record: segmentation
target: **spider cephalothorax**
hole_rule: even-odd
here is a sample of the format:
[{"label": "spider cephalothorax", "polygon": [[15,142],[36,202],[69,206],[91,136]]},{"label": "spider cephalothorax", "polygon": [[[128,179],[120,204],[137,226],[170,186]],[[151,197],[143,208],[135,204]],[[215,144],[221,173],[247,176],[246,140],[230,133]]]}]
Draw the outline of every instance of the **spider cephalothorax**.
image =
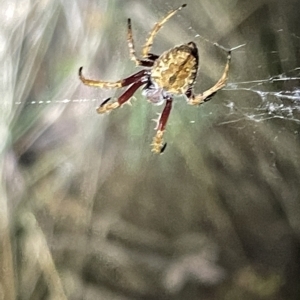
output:
[{"label": "spider cephalothorax", "polygon": [[144,45],[142,52],[142,60],[136,57],[132,33],[131,22],[128,18],[128,29],[127,38],[131,59],[139,66],[148,67],[124,79],[115,82],[111,82],[86,79],[82,74],[82,66],[79,70],[79,78],[85,85],[104,88],[118,88],[130,86],[115,102],[109,102],[110,98],[105,100],[97,109],[98,114],[108,112],[119,107],[130,99],[138,88],[144,85],[143,94],[153,104],[161,104],[166,102],[162,113],[158,121],[158,125],[156,129],[156,133],[152,143],[152,151],[156,153],[162,153],[166,146],[163,142],[163,136],[169,115],[172,107],[173,95],[185,95],[189,104],[194,105],[198,105],[210,99],[212,95],[225,86],[228,77],[229,65],[231,56],[228,50],[227,62],[223,74],[217,83],[211,88],[201,94],[194,95],[193,88],[196,79],[198,68],[198,50],[196,44],[193,42],[177,46],[163,53],[159,56],[149,52],[156,34],[166,21],[174,15],[178,11],[187,5],[184,4],[178,8],[169,12],[160,22],[156,23]]}]

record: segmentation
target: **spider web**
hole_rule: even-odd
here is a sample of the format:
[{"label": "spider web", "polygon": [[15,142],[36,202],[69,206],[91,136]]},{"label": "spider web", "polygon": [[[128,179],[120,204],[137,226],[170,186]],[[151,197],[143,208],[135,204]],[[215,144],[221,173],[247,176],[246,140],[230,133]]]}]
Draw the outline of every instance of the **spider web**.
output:
[{"label": "spider web", "polygon": [[[229,91],[231,100],[227,100],[222,104],[226,110],[222,110],[230,119],[223,122],[218,125],[236,123],[246,120],[258,123],[274,119],[279,119],[293,122],[300,123],[300,67],[296,65],[292,68],[284,72],[271,74],[265,74],[264,78],[258,79],[255,77],[251,80],[243,80],[243,76],[238,74],[240,69],[247,69],[247,67],[254,69],[263,69],[264,64],[276,63],[278,59],[278,53],[277,49],[272,50],[263,54],[269,58],[265,61],[245,66],[240,64],[247,61],[248,53],[252,53],[253,41],[248,42],[244,40],[245,44],[234,46],[232,55],[233,59],[232,66],[235,70],[235,74],[231,75],[226,87],[222,90]],[[36,101],[27,101],[25,105],[39,105],[79,103],[95,103],[95,107],[99,102],[99,98],[86,98],[70,99],[66,98],[64,99],[51,99]],[[191,32],[195,33],[194,38],[206,43],[210,47],[214,47],[216,43],[206,38],[195,31],[193,27],[187,27]],[[296,42],[296,48],[300,48],[300,37],[293,33],[288,33],[282,30],[278,30],[276,34],[291,38]],[[285,58],[283,63],[296,64],[292,59]],[[249,99],[253,99],[248,102],[240,99],[241,98]],[[239,56],[239,65],[234,59]],[[19,101],[14,104],[19,105],[23,103]],[[242,79],[239,81],[235,81],[236,78]],[[258,77],[263,77],[260,73]],[[238,92],[239,97],[235,97]]]},{"label": "spider web", "polygon": [[[124,210],[146,223],[137,211],[146,212],[145,216],[155,215],[155,223],[169,219],[169,214],[174,215],[169,224],[160,227],[180,232],[184,228],[195,228],[187,222],[187,211],[192,211],[191,218],[197,220],[201,218],[192,205],[177,206],[179,202],[199,193],[204,198],[211,199],[210,188],[196,189],[201,175],[200,187],[210,186],[210,176],[202,176],[207,174],[194,139],[188,140],[188,130],[181,136],[187,140],[177,142],[179,146],[186,144],[186,163],[173,160],[174,164],[154,163],[147,147],[153,133],[143,124],[153,116],[148,104],[144,106],[140,103],[132,109],[132,118],[125,119],[124,114],[117,112],[114,118],[99,118],[94,109],[103,99],[114,96],[114,90],[84,89],[78,78],[78,68],[82,65],[87,68],[90,75],[96,78],[118,79],[132,71],[132,65],[129,61],[123,21],[129,16],[134,20],[136,45],[141,45],[154,22],[171,9],[182,4],[181,0],[164,3],[132,1],[75,1],[71,2],[50,0],[37,2],[22,0],[22,5],[17,1],[3,1],[0,5],[5,23],[0,30],[0,56],[3,60],[4,70],[1,74],[0,88],[2,92],[0,133],[2,144],[3,183],[0,187],[3,196],[7,185],[11,187],[11,197],[1,197],[1,207],[5,208],[18,201],[23,202],[26,214],[21,220],[30,219],[29,224],[37,224],[31,211],[40,210],[42,219],[47,209],[52,218],[45,218],[45,227],[70,236],[69,232],[90,233],[91,222],[96,230],[107,231]],[[220,28],[225,28],[227,15],[214,10],[239,1],[204,1],[188,1],[187,9],[173,18],[159,34],[153,47],[155,53],[159,53],[177,44],[195,39],[201,52],[200,83],[195,87],[199,92],[211,86],[220,76],[226,57],[213,43],[234,48],[228,85],[209,102],[194,111],[198,118],[190,117],[190,110],[173,109],[177,116],[185,114],[194,123],[202,118],[209,109],[211,113],[203,118],[206,123],[218,114],[217,125],[231,124],[243,127],[247,122],[264,124],[277,119],[283,126],[287,123],[300,124],[300,73],[299,52],[300,34],[273,25],[268,36],[274,38],[266,42],[254,37],[263,25],[257,22],[257,30],[246,34],[239,29],[240,22],[232,23],[235,27],[223,34]],[[203,273],[195,272],[194,261],[203,270],[203,258],[186,255],[187,259],[175,261],[166,272],[166,290],[177,292],[185,279],[182,274],[203,280]],[[210,245],[204,270],[213,276],[206,281],[216,282],[224,272],[216,268]],[[126,155],[126,144],[130,144],[128,165],[136,167],[137,162],[142,166],[134,176],[128,176],[128,166],[119,169],[114,166]],[[51,253],[43,238],[41,243],[36,243],[37,230],[33,230],[33,248],[28,246],[28,253]],[[136,118],[135,127],[131,132],[140,134],[131,144],[124,136],[130,136],[126,121]],[[174,201],[175,194],[167,194],[179,182],[185,184],[185,188]],[[59,272],[51,272],[52,277],[46,276],[50,287],[57,286]],[[108,188],[109,194],[101,193],[100,206],[94,205],[104,181]],[[206,19],[223,16],[216,28],[210,28]],[[17,159],[22,166],[28,166],[30,173],[25,172],[24,180],[17,170]],[[124,241],[136,233],[121,224]],[[266,10],[261,1],[251,1],[243,11],[251,11],[252,3],[262,6],[263,18]],[[140,242],[149,234],[137,235],[137,248],[145,248]],[[299,218],[293,214],[290,222],[297,231]],[[66,226],[52,226],[52,220],[66,220]],[[199,16],[198,11],[193,12],[193,5],[207,11]],[[26,290],[35,290],[35,285],[22,284]],[[174,175],[165,176],[171,169],[178,174],[178,182]],[[45,260],[43,267],[46,271],[53,263]],[[144,187],[149,186],[151,195],[143,194]],[[174,117],[169,124],[180,123],[180,118]],[[114,126],[105,126],[108,119],[114,120]],[[157,247],[163,253],[163,246],[158,238]],[[236,190],[234,169],[232,167],[232,181]],[[91,217],[91,207],[96,209],[95,219]],[[118,260],[116,265],[122,267],[128,265]],[[188,126],[185,122],[178,130],[183,131]],[[166,255],[158,256],[159,265],[165,265],[160,263]],[[131,270],[140,269],[140,265],[133,264]],[[184,218],[180,219],[177,212],[184,212]],[[182,240],[182,249],[186,248],[187,242]],[[144,138],[145,127],[150,136]],[[115,267],[111,273],[115,283]],[[65,254],[74,253],[76,246]],[[205,127],[197,126],[197,129],[207,131]],[[3,258],[11,261],[12,255]],[[13,140],[14,150],[9,150]],[[7,214],[7,224],[12,215]],[[242,15],[236,9],[234,15]],[[192,237],[192,249],[196,239]],[[40,156],[34,164],[35,155]],[[1,221],[5,212],[2,208]],[[79,248],[80,255],[86,254]],[[97,234],[95,239],[103,239]]]},{"label": "spider web", "polygon": [[[261,101],[256,107],[248,106],[240,106],[235,102],[228,102],[225,106],[230,114],[237,117],[222,124],[238,122],[242,120],[248,120],[256,122],[261,122],[272,119],[281,119],[288,120],[293,122],[300,123],[299,115],[300,109],[300,90],[299,86],[300,80],[300,68],[297,67],[287,72],[279,74],[263,80],[258,80],[239,82],[232,82],[227,85],[226,90],[231,91],[248,91],[260,97]],[[291,88],[286,88],[288,84]]]},{"label": "spider web", "polygon": [[[255,122],[262,122],[273,119],[280,119],[299,123],[300,76],[299,72],[300,68],[296,57],[300,47],[300,34],[277,28],[272,29],[273,40],[288,41],[289,48],[282,45],[270,42],[266,50],[261,46],[262,40],[250,38],[246,35],[239,34],[237,38],[228,39],[231,34],[213,41],[214,36],[207,27],[205,35],[201,34],[203,30],[184,18],[184,11],[170,20],[170,25],[166,24],[165,28],[160,31],[153,47],[156,53],[160,53],[165,49],[165,45],[158,46],[166,40],[173,44],[177,37],[179,42],[192,39],[199,43],[199,47],[203,52],[202,59],[206,60],[207,56],[217,42],[227,48],[231,47],[236,48],[232,54],[232,61],[228,83],[223,90],[228,92],[226,99],[221,99],[218,103],[224,107],[223,113],[228,118],[219,124],[237,123],[244,120]],[[16,97],[15,105],[21,105],[32,106],[77,104],[92,104],[94,110],[101,100],[113,95],[113,91],[99,91],[82,98],[80,93],[74,93],[74,97],[69,97],[80,83],[79,81],[75,82],[76,74],[72,77],[59,83],[62,89],[48,97],[46,92],[42,98],[24,101],[24,95]],[[152,16],[145,7],[133,2],[133,6],[124,13],[131,14],[135,22],[135,29],[136,45],[142,45],[145,35],[143,31],[147,33],[159,15],[164,15],[166,11],[174,8],[175,3],[169,3],[159,8],[159,12],[152,11]],[[117,51],[117,62],[108,50],[110,62],[110,71],[106,71],[105,77],[108,78],[120,76],[120,63],[128,60],[128,53]],[[97,46],[101,40],[97,41],[94,48],[91,44],[91,38],[84,40],[81,47],[84,51],[84,57],[97,52]],[[218,77],[221,71],[211,72],[209,66],[201,65],[200,74],[202,69],[213,77],[212,84]],[[210,62],[216,59],[214,51],[209,64],[221,66],[224,62],[224,55],[216,62]],[[124,40],[124,30],[118,34],[116,44]],[[146,14],[150,17],[147,24],[141,16]],[[99,32],[92,32],[95,36],[99,37]],[[101,65],[96,68],[102,71]],[[78,72],[75,68],[71,73]],[[199,91],[203,91],[202,84]],[[127,64],[122,67],[124,71]],[[186,38],[186,33],[190,34]]]},{"label": "spider web", "polygon": [[[220,122],[219,125],[235,123],[238,123],[242,121],[247,121],[259,123],[274,119],[279,119],[300,124],[300,67],[295,68],[283,73],[271,76],[265,79],[233,82],[229,82],[223,90],[229,91],[232,95],[233,101],[226,100],[223,105],[226,110],[223,110],[224,114],[228,116],[229,120]],[[89,98],[69,99],[58,99],[35,101],[30,101],[25,104],[28,105],[37,105],[74,104],[95,103],[95,108],[100,99],[95,98]],[[249,92],[254,96],[259,97],[260,101],[254,105],[242,103],[238,100],[234,100],[236,92],[244,93]],[[22,102],[15,102],[16,106],[22,104]],[[193,124],[195,121],[191,121]]]},{"label": "spider web", "polygon": [[[223,106],[227,109],[222,111],[227,115],[228,120],[219,123],[219,125],[225,124],[238,123],[245,120],[258,123],[274,119],[279,119],[296,123],[300,123],[300,67],[294,59],[285,58],[279,61],[279,54],[277,50],[272,50],[263,54],[267,59],[259,63],[254,64],[249,62],[248,55],[252,51],[253,41],[245,42],[245,43],[232,48],[232,53],[233,61],[230,67],[235,69],[235,74],[231,76],[226,86],[223,90],[229,91],[231,100],[226,100]],[[269,74],[261,75],[265,72],[258,72],[258,76],[263,78],[258,80],[255,76],[252,80],[243,80],[243,75],[237,75],[238,71],[247,68],[257,70],[263,69],[269,64],[277,64],[277,62],[289,65],[295,65],[295,67],[280,73]],[[295,48],[299,53],[300,41],[300,37],[293,33],[288,33],[282,30],[278,30],[276,34],[293,39],[296,43]],[[216,45],[216,43],[211,41],[199,34],[194,36],[207,44]],[[235,57],[239,57],[239,63],[235,66]],[[242,79],[239,81],[235,81],[236,78]],[[191,31],[195,30],[190,26]],[[243,61],[243,65],[239,64]],[[248,73],[245,77],[249,77]]]},{"label": "spider web", "polygon": [[[272,74],[260,80],[238,81],[228,83],[226,89],[230,91],[233,90],[237,92],[249,92],[255,96],[259,97],[260,101],[257,106],[245,105],[237,107],[237,103],[230,102],[225,105],[229,110],[230,114],[235,115],[237,118],[227,122],[238,122],[241,120],[245,119],[256,122],[261,122],[273,119],[282,119],[294,122],[299,123],[300,97],[300,68],[295,60],[292,58],[279,59],[279,51],[273,50],[267,53],[268,60],[264,63],[275,64],[280,63],[282,65],[286,64],[294,67],[284,72]],[[278,30],[276,33],[279,38],[291,38],[295,43],[296,51],[299,51],[300,41],[299,37],[293,33],[292,34],[288,33],[283,30]],[[293,57],[290,52],[287,57]]]}]

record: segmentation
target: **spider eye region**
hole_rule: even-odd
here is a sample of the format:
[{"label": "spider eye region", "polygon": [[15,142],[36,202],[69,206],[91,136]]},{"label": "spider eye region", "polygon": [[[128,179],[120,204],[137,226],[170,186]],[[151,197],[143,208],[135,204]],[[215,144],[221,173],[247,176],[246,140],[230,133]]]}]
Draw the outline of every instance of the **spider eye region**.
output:
[{"label": "spider eye region", "polygon": [[151,73],[151,79],[154,83],[165,91],[172,94],[184,94],[189,88],[193,86],[197,75],[199,58],[198,57],[198,51],[196,46],[193,42],[189,42],[191,43],[181,45],[173,48],[163,53],[155,62],[152,68]]}]

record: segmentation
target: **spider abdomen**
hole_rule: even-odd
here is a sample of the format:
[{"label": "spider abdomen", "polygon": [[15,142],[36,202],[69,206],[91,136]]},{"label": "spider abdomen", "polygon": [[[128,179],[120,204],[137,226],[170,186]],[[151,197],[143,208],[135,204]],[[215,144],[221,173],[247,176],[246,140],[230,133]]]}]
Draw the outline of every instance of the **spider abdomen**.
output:
[{"label": "spider abdomen", "polygon": [[189,42],[191,43],[181,45],[173,48],[165,52],[155,61],[151,71],[151,80],[166,91],[173,94],[183,94],[191,87],[192,87],[196,77],[198,68],[198,50],[194,42]]}]

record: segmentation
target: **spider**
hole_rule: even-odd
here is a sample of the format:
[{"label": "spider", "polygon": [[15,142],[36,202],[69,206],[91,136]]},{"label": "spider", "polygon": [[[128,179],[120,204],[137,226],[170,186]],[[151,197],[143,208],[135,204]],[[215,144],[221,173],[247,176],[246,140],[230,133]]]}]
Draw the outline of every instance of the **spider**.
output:
[{"label": "spider", "polygon": [[113,82],[98,80],[93,80],[85,78],[82,73],[82,66],[79,70],[79,77],[84,85],[103,88],[116,88],[129,87],[116,101],[110,102],[111,97],[107,99],[96,109],[99,114],[109,112],[121,106],[131,98],[138,88],[144,85],[142,93],[151,103],[158,105],[165,103],[164,109],[159,117],[155,135],[151,144],[153,153],[162,153],[166,147],[166,143],[163,142],[163,137],[171,110],[174,95],[185,95],[189,105],[199,105],[211,99],[214,94],[225,86],[228,76],[229,66],[231,58],[231,51],[228,49],[227,61],[225,68],[221,77],[214,86],[200,94],[195,95],[193,91],[198,69],[199,58],[197,46],[194,42],[180,45],[163,52],[160,56],[152,53],[150,51],[155,35],[168,20],[179,11],[187,5],[184,4],[179,7],[171,11],[159,22],[155,24],[146,41],[142,51],[142,58],[140,59],[136,55],[132,33],[131,19],[128,19],[127,26],[127,39],[131,60],[135,62],[136,66],[148,67],[124,79]]}]

